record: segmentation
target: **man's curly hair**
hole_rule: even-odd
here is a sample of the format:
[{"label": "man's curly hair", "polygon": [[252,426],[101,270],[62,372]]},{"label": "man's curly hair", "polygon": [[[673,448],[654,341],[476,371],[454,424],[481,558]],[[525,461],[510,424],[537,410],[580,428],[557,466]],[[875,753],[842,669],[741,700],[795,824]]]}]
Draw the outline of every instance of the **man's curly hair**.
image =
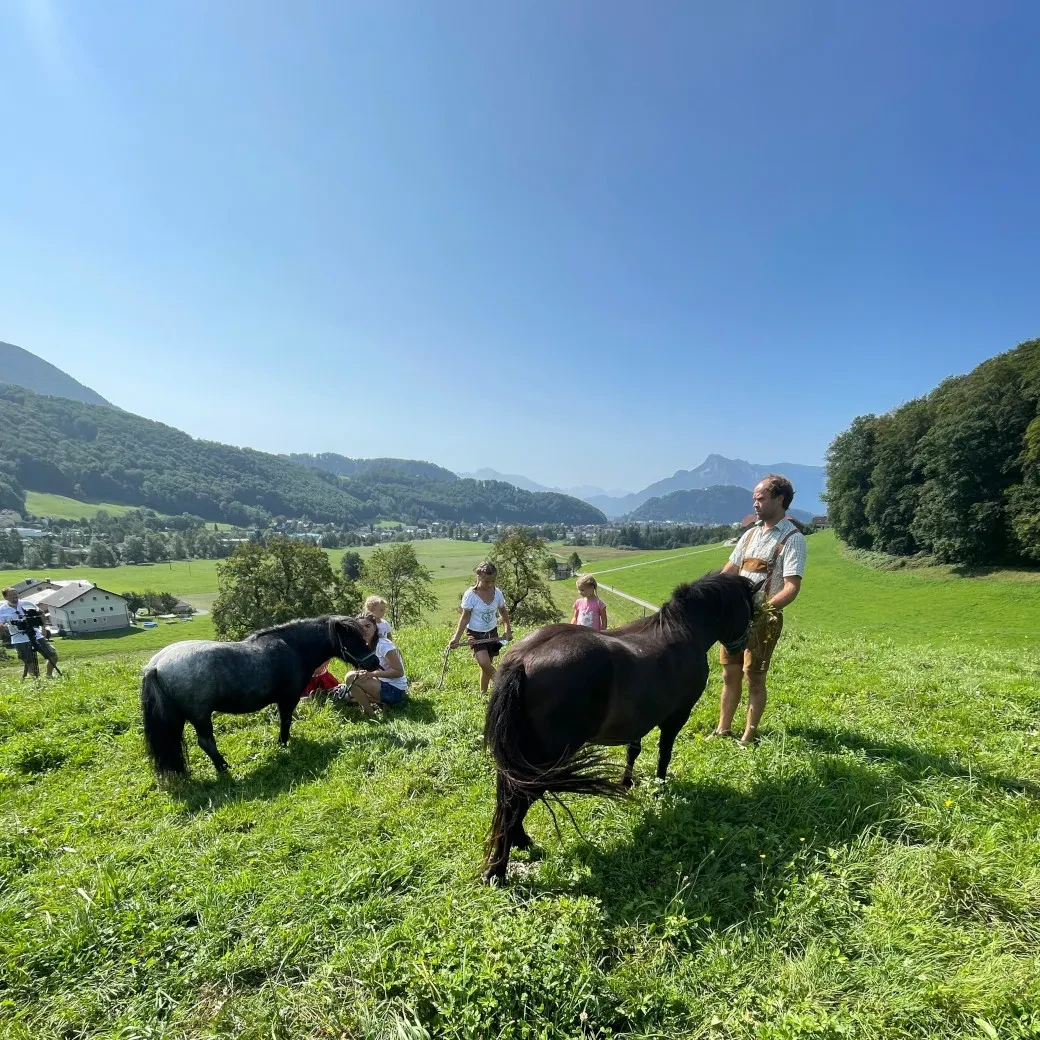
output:
[{"label": "man's curly hair", "polygon": [[795,493],[792,483],[788,478],[777,474],[769,474],[760,481],[771,495],[781,497],[783,508],[789,509]]}]

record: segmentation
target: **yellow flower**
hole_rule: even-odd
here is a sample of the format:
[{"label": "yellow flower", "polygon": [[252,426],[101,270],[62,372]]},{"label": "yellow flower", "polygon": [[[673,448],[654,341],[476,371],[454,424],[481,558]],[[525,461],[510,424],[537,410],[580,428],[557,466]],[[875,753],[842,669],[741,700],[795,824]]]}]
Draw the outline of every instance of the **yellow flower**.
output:
[{"label": "yellow flower", "polygon": [[952,800],[948,799],[944,803],[946,807],[951,807],[953,804]]}]

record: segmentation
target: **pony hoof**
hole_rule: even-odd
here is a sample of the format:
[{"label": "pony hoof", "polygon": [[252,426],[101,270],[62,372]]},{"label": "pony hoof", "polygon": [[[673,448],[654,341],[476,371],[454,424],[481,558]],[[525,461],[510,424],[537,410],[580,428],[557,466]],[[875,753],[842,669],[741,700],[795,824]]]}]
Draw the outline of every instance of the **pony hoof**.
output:
[{"label": "pony hoof", "polygon": [[623,775],[620,781],[620,786],[626,790],[630,790],[634,785],[635,782],[633,777],[629,775]]},{"label": "pony hoof", "polygon": [[504,887],[506,882],[505,879],[505,871],[498,869],[489,869],[483,873],[482,878],[483,883],[489,887]]}]

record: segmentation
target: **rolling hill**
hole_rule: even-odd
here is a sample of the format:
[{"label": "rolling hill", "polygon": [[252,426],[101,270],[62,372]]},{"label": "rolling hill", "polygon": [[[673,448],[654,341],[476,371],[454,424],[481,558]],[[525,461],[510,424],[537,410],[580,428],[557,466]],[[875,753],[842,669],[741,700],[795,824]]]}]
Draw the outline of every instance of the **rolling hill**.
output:
[{"label": "rolling hill", "polygon": [[498,482],[438,479],[378,466],[358,476],[341,476],[266,453],[196,439],[179,430],[114,408],[39,395],[20,387],[0,384],[0,499],[12,509],[24,506],[24,491],[35,491],[132,506],[146,506],[167,514],[191,513],[208,519],[246,525],[270,516],[303,517],[322,522],[353,525],[385,518],[415,522],[422,519],[477,523],[603,523],[603,514],[580,500],[557,494],[535,494]]}]

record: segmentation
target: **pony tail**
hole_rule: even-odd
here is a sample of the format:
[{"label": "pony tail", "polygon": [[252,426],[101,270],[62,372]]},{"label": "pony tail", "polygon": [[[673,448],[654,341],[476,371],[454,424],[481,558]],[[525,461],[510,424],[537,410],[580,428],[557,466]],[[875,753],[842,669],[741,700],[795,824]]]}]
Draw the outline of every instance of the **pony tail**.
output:
[{"label": "pony tail", "polygon": [[154,667],[145,668],[142,678],[140,699],[146,747],[156,773],[187,773],[187,765],[184,750],[184,731],[186,716],[171,700]]},{"label": "pony tail", "polygon": [[629,792],[620,782],[620,769],[609,760],[606,750],[586,745],[572,752],[568,748],[556,763],[544,764],[531,763],[523,747],[529,743],[529,726],[526,716],[526,671],[521,660],[507,658],[499,668],[485,721],[484,742],[495,762],[500,791],[487,844],[487,862],[509,825],[509,803],[517,796],[525,799],[546,801],[546,795],[585,794],[616,798],[626,797]]}]

